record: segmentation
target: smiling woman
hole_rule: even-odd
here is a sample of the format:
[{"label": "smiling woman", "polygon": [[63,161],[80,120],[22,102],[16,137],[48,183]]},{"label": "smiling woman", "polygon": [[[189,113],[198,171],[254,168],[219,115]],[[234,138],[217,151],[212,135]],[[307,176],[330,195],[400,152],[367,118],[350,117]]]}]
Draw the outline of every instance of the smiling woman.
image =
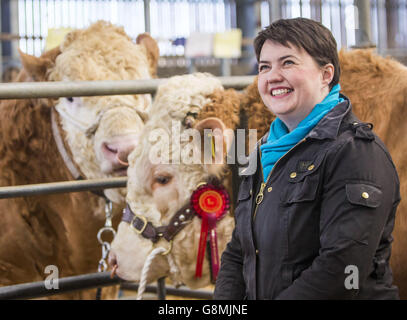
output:
[{"label": "smiling woman", "polygon": [[259,92],[264,102],[276,116],[280,118],[287,126],[290,131],[296,127],[300,121],[308,115],[316,104],[322,101],[325,96],[329,93],[329,85],[333,79],[334,67],[330,62],[321,68],[310,55],[304,50],[291,45],[285,46],[267,39],[263,46],[260,54],[258,84]]},{"label": "smiling woman", "polygon": [[[317,21],[301,18],[276,21],[259,33],[254,42],[259,68],[258,89],[263,102],[276,118],[271,124],[269,131],[257,144],[258,164],[256,172],[243,178],[239,191],[238,204],[235,210],[235,231],[222,256],[220,272],[216,284],[214,299],[398,299],[398,288],[394,286],[389,262],[396,209],[400,201],[399,180],[389,153],[383,143],[372,131],[372,126],[357,119],[353,113],[349,99],[340,93],[339,77],[340,69],[336,43],[330,31]],[[350,267],[354,272],[348,276]]]}]

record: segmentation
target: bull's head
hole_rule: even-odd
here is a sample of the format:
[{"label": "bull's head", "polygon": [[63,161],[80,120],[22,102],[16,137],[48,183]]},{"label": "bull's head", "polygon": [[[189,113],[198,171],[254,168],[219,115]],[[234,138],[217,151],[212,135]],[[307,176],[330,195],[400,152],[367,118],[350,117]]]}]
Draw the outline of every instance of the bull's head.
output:
[{"label": "bull's head", "polygon": [[[55,108],[58,122],[64,141],[72,155],[73,161],[84,178],[92,179],[126,175],[127,169],[127,157],[138,141],[138,135],[144,124],[147,110],[152,102],[149,94],[139,95],[89,97],[63,97],[56,100],[50,100],[51,108]],[[154,76],[158,58],[158,48],[156,43],[147,33],[139,36],[136,44],[126,35],[122,29],[101,21],[94,24],[87,29],[73,31],[67,35],[60,46],[43,54],[40,58],[21,53],[22,62],[26,74],[35,81],[68,81],[149,79]],[[125,190],[106,190],[106,194],[112,201],[119,202],[124,200]]]},{"label": "bull's head", "polygon": [[[144,218],[156,227],[169,225],[173,216],[190,201],[191,196],[201,183],[205,183],[213,177],[226,184],[227,166],[225,159],[227,148],[233,142],[231,133],[238,123],[239,103],[238,93],[233,90],[225,91],[217,79],[204,73],[173,77],[166,83],[160,86],[151,110],[152,116],[143,128],[139,143],[129,157],[130,162],[127,201],[130,208],[136,215]],[[170,276],[177,282],[183,283],[192,288],[201,287],[210,284],[209,261],[205,258],[202,277],[195,277],[195,273],[202,221],[196,214],[191,220],[185,222],[185,227],[175,235],[172,241],[172,249],[168,255],[157,256],[152,263],[147,278],[149,283],[163,276]],[[122,222],[119,226],[118,233],[112,245],[110,263],[118,266],[117,271],[118,276],[127,280],[139,281],[144,263],[153,249],[158,247],[169,248],[170,242],[162,237],[153,242],[139,234],[129,222]],[[228,214],[217,223],[217,236],[220,256],[230,238],[234,224],[232,216]],[[214,135],[220,144],[216,143],[208,150],[204,150],[205,129],[218,133]],[[219,164],[203,162],[207,151],[211,160],[222,159]],[[176,223],[184,223],[182,218]],[[169,263],[170,258],[174,263]]]}]

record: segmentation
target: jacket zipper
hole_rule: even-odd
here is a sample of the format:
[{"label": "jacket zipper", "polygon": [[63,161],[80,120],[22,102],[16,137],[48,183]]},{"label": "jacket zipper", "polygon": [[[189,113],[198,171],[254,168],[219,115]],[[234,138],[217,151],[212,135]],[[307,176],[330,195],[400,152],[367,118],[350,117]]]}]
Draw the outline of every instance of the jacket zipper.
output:
[{"label": "jacket zipper", "polygon": [[[263,181],[261,184],[259,192],[256,196],[256,205],[253,216],[253,221],[255,220],[257,212],[257,210],[259,206],[263,200],[264,196],[264,190],[270,178],[270,177],[278,163],[288,154],[295,148],[306,140],[306,138],[301,139],[297,144],[287,151],[288,152],[284,155],[276,162],[268,176],[265,183]],[[261,167],[261,175],[262,181],[264,176],[262,166]],[[261,160],[261,150],[259,145],[259,154]]]}]

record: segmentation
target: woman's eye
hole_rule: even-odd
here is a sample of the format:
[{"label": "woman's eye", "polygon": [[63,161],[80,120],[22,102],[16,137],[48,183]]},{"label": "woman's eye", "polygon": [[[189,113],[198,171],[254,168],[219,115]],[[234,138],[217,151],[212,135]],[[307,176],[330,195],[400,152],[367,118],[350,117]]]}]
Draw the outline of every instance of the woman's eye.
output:
[{"label": "woman's eye", "polygon": [[270,67],[267,65],[260,65],[259,68],[259,72],[261,72],[268,69]]},{"label": "woman's eye", "polygon": [[285,62],[284,60],[284,65],[289,65],[294,64],[294,62],[290,60],[286,60]]}]

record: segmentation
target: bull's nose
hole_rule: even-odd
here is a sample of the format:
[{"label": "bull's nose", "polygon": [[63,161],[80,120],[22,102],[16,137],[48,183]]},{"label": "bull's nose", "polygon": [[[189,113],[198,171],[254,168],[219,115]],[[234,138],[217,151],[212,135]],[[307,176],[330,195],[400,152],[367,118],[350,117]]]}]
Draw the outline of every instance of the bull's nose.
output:
[{"label": "bull's nose", "polygon": [[132,149],[128,148],[128,149],[121,150],[116,154],[116,158],[119,163],[124,166],[129,166],[128,159],[128,157]]},{"label": "bull's nose", "polygon": [[117,259],[116,255],[112,250],[109,254],[108,261],[109,266],[112,268],[115,266],[117,266]]},{"label": "bull's nose", "polygon": [[126,175],[126,170],[129,165],[128,161],[128,157],[135,147],[136,143],[135,139],[123,138],[119,139],[115,139],[108,143],[106,142],[102,144],[102,153],[104,158],[110,165],[111,170],[116,171],[121,171],[119,172],[115,172],[121,174]]},{"label": "bull's nose", "polygon": [[113,252],[110,252],[108,259],[108,263],[112,270],[111,269],[111,273],[110,277],[113,279],[114,278],[116,274],[116,269],[117,271],[118,267],[116,256]]}]

